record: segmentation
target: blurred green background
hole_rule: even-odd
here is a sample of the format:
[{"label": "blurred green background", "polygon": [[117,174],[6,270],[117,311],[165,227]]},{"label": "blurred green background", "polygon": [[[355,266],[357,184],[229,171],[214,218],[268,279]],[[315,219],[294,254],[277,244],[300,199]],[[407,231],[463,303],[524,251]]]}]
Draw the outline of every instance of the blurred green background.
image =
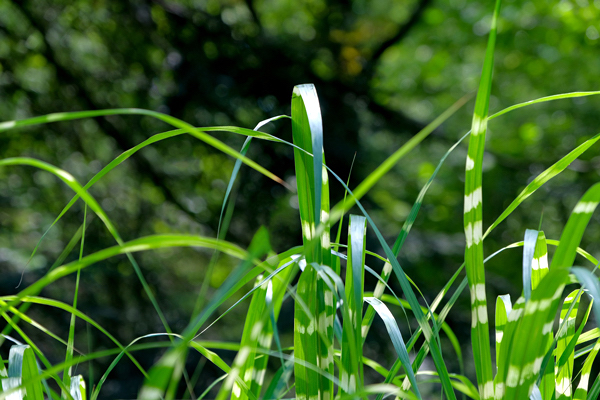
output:
[{"label": "blurred green background", "polygon": [[[354,188],[383,160],[458,99],[477,89],[493,4],[488,1],[446,0],[397,1],[393,0],[154,0],[68,0],[0,0],[0,121],[19,119],[55,112],[126,107],[146,108],[167,113],[197,126],[232,125],[253,128],[259,121],[280,114],[289,114],[292,89],[295,84],[315,83],[323,112],[327,163],[345,180],[355,157],[349,185]],[[180,136],[145,148],[89,190],[111,217],[125,240],[156,233],[175,232],[216,236],[219,213],[234,161],[193,138]],[[552,94],[599,89],[600,0],[518,1],[504,1],[500,20],[490,114],[513,104]],[[590,136],[598,133],[600,99],[593,97],[542,104],[519,110],[490,122],[484,176],[484,228],[488,227],[531,179]],[[51,174],[23,167],[0,168],[0,293],[11,294],[42,276],[52,265],[84,220],[81,201],[48,233],[34,259],[26,261],[42,235],[73,194]],[[0,134],[0,157],[30,156],[66,169],[83,183],[123,151],[170,127],[146,117],[115,116],[6,131]],[[400,262],[430,302],[463,261],[464,245],[462,221],[465,145],[461,145],[448,159],[428,193],[419,216],[400,255]],[[374,186],[363,202],[388,240],[392,244],[419,191],[447,149],[470,128],[473,99]],[[83,271],[79,308],[98,321],[125,343],[145,333],[164,331],[129,263],[122,256]],[[599,178],[600,157],[595,147],[516,210],[485,242],[486,255],[522,238],[526,228],[536,229],[543,214],[542,228],[548,237],[557,240],[571,208],[587,188]],[[269,227],[273,248],[279,252],[302,243],[294,193],[243,166],[233,196],[235,207],[226,239],[245,247],[260,224]],[[175,249],[136,255],[173,329],[180,330],[186,325],[212,253],[193,249]],[[521,251],[511,249],[487,264],[488,296],[508,293],[518,298],[521,290]],[[254,141],[248,155],[293,185],[293,151],[286,146]],[[102,392],[103,398],[134,397],[142,378],[128,362],[121,362]],[[241,335],[244,306],[202,335],[206,339],[238,340]],[[470,375],[468,298],[465,293],[448,321],[462,341]],[[85,254],[115,244],[98,219],[88,214]],[[376,326],[364,353],[389,366],[391,362],[383,326]],[[30,315],[65,338],[69,315],[34,307]],[[110,342],[77,324],[76,347],[83,352],[110,347]],[[73,277],[54,283],[42,295],[72,302]],[[64,348],[32,329],[26,329],[53,361],[63,357]],[[211,279],[211,291],[223,281],[236,262],[222,256]],[[290,121],[282,119],[263,128],[270,133],[291,141]],[[592,223],[582,245],[592,253],[599,250],[600,230]],[[101,373],[111,361],[103,359],[78,369],[85,375]],[[239,150],[244,139],[233,134],[215,133],[216,137]],[[207,363],[198,387],[199,392],[219,374]],[[280,322],[285,341],[292,324],[291,317]],[[332,185],[332,202],[342,199],[341,185]],[[158,353],[139,355],[145,365],[151,365]],[[201,360],[192,355],[188,365],[192,371]],[[367,247],[381,253],[375,239]],[[382,268],[379,261],[369,260],[374,269]],[[76,249],[67,260],[76,259]]]}]

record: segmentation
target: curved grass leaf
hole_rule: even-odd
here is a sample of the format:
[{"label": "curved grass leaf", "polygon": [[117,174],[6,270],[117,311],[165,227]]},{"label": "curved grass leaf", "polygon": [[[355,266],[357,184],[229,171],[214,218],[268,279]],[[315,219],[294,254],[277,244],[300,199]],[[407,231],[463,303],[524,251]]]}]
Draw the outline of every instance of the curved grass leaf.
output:
[{"label": "curved grass leaf", "polygon": [[371,305],[382,319],[385,325],[397,355],[403,366],[414,390],[418,398],[422,398],[421,397],[411,365],[411,364],[405,344],[395,319],[389,310],[381,300],[373,297],[365,297],[363,300]]}]

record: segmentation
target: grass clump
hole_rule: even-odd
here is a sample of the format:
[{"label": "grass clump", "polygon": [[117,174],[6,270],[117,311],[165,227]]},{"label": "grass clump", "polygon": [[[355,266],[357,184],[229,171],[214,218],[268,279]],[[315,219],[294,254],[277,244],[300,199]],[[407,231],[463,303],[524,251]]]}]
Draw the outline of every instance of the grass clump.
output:
[{"label": "grass clump", "polygon": [[[145,399],[176,399],[183,385],[192,389],[197,376],[188,374],[184,363],[189,352],[197,352],[223,372],[198,399],[217,387],[216,399],[269,399],[292,398],[316,400],[395,396],[408,399],[425,398],[418,375],[437,383],[445,398],[454,399],[461,395],[474,399],[596,399],[600,392],[600,376],[590,376],[600,345],[599,329],[584,330],[591,312],[600,321],[598,280],[591,270],[573,265],[578,252],[594,266],[599,262],[578,246],[600,198],[600,184],[592,186],[575,206],[559,240],[550,240],[539,230],[526,230],[524,238],[484,259],[483,240],[526,199],[589,149],[600,137],[592,136],[531,181],[484,233],[482,215],[483,156],[488,122],[513,110],[548,101],[594,95],[600,92],[583,92],[555,95],[518,104],[489,116],[496,28],[500,10],[500,0],[496,4],[470,131],[447,151],[418,197],[394,244],[390,247],[360,201],[373,185],[467,100],[463,98],[393,154],[352,191],[326,164],[323,149],[324,134],[316,88],[312,85],[298,85],[292,90],[292,117],[280,116],[262,122],[253,130],[235,127],[195,127],[165,114],[136,108],[53,114],[24,120],[0,123],[0,132],[28,125],[112,115],[147,115],[172,125],[175,130],[157,134],[117,157],[83,186],[70,173],[42,161],[26,157],[1,159],[0,168],[23,164],[53,174],[76,193],[53,225],[80,199],[97,216],[114,239],[115,246],[84,255],[85,221],[66,250],[67,254],[80,241],[79,259],[65,264],[61,260],[42,278],[12,296],[0,296],[0,311],[7,324],[0,341],[12,341],[6,363],[0,363],[1,386],[0,399],[98,398],[109,373],[126,357],[133,362],[145,379],[138,396]],[[151,235],[124,242],[115,224],[88,190],[108,173],[145,146],[186,133],[236,158],[223,209],[242,163],[281,184],[286,182],[245,155],[252,139],[267,140],[293,147],[303,244],[277,254],[271,249],[268,230],[260,228],[247,250],[219,238],[180,234]],[[466,245],[464,262],[431,303],[424,302],[421,293],[397,260],[430,185],[448,155],[466,138],[470,137],[465,164],[464,228]],[[169,326],[160,306],[133,255],[138,252],[177,247],[197,247],[211,249],[239,260],[237,266],[210,299],[200,298],[186,328],[176,334]],[[126,254],[164,326],[164,332],[145,335],[124,345],[77,307],[80,271],[118,254]],[[523,247],[523,295],[513,302],[508,295],[497,297],[493,334],[490,339],[491,318],[488,313],[484,262],[509,247]],[[461,294],[468,287],[471,303],[471,336],[476,382],[447,368],[448,356],[462,360],[460,344],[470,338],[458,338],[444,321]],[[240,341],[236,343],[203,341],[202,333],[228,312],[215,316],[216,310],[250,282],[255,286],[233,305],[240,308],[243,299],[251,298]],[[375,317],[382,319],[395,353],[395,362],[389,370],[364,355],[365,340]],[[71,315],[68,338],[63,340],[26,315],[31,303],[62,309]],[[76,317],[85,321],[114,342],[114,348],[87,354],[74,354],[74,325]],[[34,342],[19,326],[29,323],[66,347],[65,361],[53,366]],[[59,279],[72,274],[78,275],[73,305],[41,297],[41,291]],[[98,383],[88,390],[82,376],[73,374],[72,366],[101,357],[114,357]],[[284,302],[294,302],[293,347],[283,348],[277,324]],[[373,231],[383,250],[384,269],[379,273],[365,265],[367,229]],[[293,144],[258,130],[262,124],[291,117]],[[400,305],[419,326],[405,339],[388,305]],[[239,153],[208,133],[221,130],[248,137]],[[136,360],[135,352],[166,346],[159,360],[147,370]],[[336,205],[330,204],[329,189],[333,183],[342,185],[348,195]],[[354,205],[362,215],[348,215],[347,245],[342,245],[341,221]],[[237,352],[231,365],[212,350],[225,348]],[[402,300],[386,284],[393,275],[402,289]],[[365,287],[365,271],[377,277],[378,283],[372,291]],[[449,339],[457,355],[442,352],[442,333]],[[584,294],[592,299],[579,319],[578,312]],[[278,368],[270,380],[266,378],[270,358]],[[365,369],[372,369],[380,379],[372,382],[366,379]],[[577,282],[581,288],[564,295],[566,285]],[[423,370],[423,364],[430,355],[435,371]],[[585,357],[584,365],[576,368],[574,358]],[[557,247],[549,263],[548,245]]]}]

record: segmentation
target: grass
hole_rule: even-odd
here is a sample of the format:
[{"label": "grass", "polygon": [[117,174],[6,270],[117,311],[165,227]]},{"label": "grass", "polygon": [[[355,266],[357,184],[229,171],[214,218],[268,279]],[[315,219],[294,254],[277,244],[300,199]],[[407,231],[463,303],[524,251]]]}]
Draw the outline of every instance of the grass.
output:
[{"label": "grass", "polygon": [[[196,127],[164,114],[135,108],[52,114],[19,121],[0,122],[0,132],[29,125],[112,115],[147,115],[172,125],[175,130],[157,134],[117,157],[83,186],[68,171],[30,157],[0,159],[0,169],[22,164],[53,174],[75,193],[48,231],[80,200],[98,217],[117,244],[87,255],[85,249],[86,219],[54,266],[41,279],[11,296],[0,296],[0,312],[7,323],[0,342],[12,341],[6,362],[0,363],[1,388],[0,399],[98,398],[110,372],[127,357],[145,378],[138,397],[146,399],[175,399],[185,385],[191,397],[198,373],[190,375],[184,365],[189,352],[197,352],[223,372],[199,398],[218,388],[216,399],[318,399],[383,398],[390,395],[408,399],[424,399],[423,381],[435,381],[444,398],[501,399],[596,399],[600,394],[600,375],[591,376],[593,364],[600,348],[600,329],[586,327],[590,313],[600,322],[599,281],[594,274],[598,261],[578,246],[600,198],[600,184],[592,186],[575,206],[559,240],[548,239],[540,229],[524,231],[524,238],[484,259],[483,240],[527,198],[561,172],[600,139],[599,134],[588,139],[531,181],[483,233],[482,167],[487,123],[514,110],[547,101],[595,95],[600,92],[577,92],[550,96],[515,105],[489,116],[497,22],[500,14],[500,0],[495,7],[470,131],[448,150],[417,198],[394,244],[390,246],[359,201],[385,174],[469,99],[460,100],[395,152],[352,191],[338,175],[326,166],[323,150],[324,135],[317,92],[313,85],[300,85],[293,88],[291,114],[293,144],[257,130],[266,123],[291,117],[281,116],[259,123],[254,130],[235,127]],[[245,156],[251,140],[267,140],[293,147],[303,244],[278,254],[271,249],[268,231],[261,227],[246,250],[222,239],[221,226],[216,238],[179,234],[152,235],[124,242],[114,223],[88,190],[106,175],[138,151],[157,142],[185,133],[237,159],[220,214],[223,219],[232,187],[242,163],[283,185],[285,181]],[[429,305],[397,260],[427,192],[448,155],[468,136],[469,140],[465,166],[464,229],[466,242],[465,261]],[[239,263],[207,303],[205,282],[187,327],[176,334],[169,326],[159,304],[136,261],[134,253],[174,247],[201,247],[238,259]],[[164,332],[150,333],[124,345],[77,307],[80,271],[119,254],[126,254],[164,326]],[[494,324],[488,314],[484,263],[505,249],[523,247],[523,295],[514,302],[508,295],[497,297]],[[202,341],[204,332],[230,311],[215,316],[217,309],[250,284],[255,286],[231,307],[243,307],[250,298],[241,339],[236,343]],[[365,356],[365,339],[375,318],[382,318],[397,359],[389,370]],[[74,354],[75,319],[82,319],[115,343],[113,348],[86,354]],[[27,316],[30,304],[46,305],[71,314],[66,341]],[[466,288],[471,298],[471,338],[457,337],[444,321]],[[25,323],[33,326],[65,348],[64,362],[52,365],[34,341],[20,328]],[[83,376],[72,376],[72,366],[102,357],[112,357],[113,361],[95,386],[87,389]],[[77,275],[75,295],[71,304],[39,296],[42,290],[63,277]],[[294,302],[293,348],[282,347],[277,323],[284,302]],[[464,361],[475,365],[476,383],[462,372],[451,372],[446,364],[450,357],[463,362],[460,344],[470,342],[474,357]],[[385,254],[375,255],[386,262],[381,273],[365,265],[367,229],[374,233]],[[419,326],[405,338],[389,306],[400,306]],[[248,138],[239,152],[208,134],[215,131],[227,131]],[[160,359],[146,371],[136,359],[136,352],[165,347]],[[332,207],[328,189],[333,183],[344,186],[347,196]],[[344,218],[348,218],[347,245],[342,244],[340,223],[336,232],[331,229]],[[231,365],[220,358],[215,349],[235,350],[236,355]],[[63,264],[64,258],[80,243],[78,260]],[[375,288],[365,288],[365,271],[379,279]],[[590,262],[590,268],[573,266],[577,252]],[[402,289],[403,300],[386,283],[394,278]],[[266,380],[270,358],[278,367],[271,380]],[[582,295],[593,299],[578,318]],[[442,343],[448,340],[456,354],[442,353]],[[581,288],[564,295],[565,285],[577,282]],[[380,379],[369,381],[364,370],[371,369]],[[356,205],[362,214],[345,216]],[[549,263],[548,245],[557,247]],[[575,358],[586,358],[581,367],[575,365]],[[435,370],[423,367],[429,357]],[[496,333],[490,338],[490,325]]]}]

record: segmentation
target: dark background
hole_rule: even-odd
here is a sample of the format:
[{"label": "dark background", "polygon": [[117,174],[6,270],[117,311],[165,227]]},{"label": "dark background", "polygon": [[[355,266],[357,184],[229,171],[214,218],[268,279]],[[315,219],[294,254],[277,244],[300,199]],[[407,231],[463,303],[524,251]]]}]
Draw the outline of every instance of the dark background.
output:
[{"label": "dark background", "polygon": [[[252,128],[262,119],[289,112],[293,85],[314,82],[322,106],[327,163],[345,180],[355,156],[349,187],[355,187],[383,160],[458,99],[477,89],[493,4],[488,1],[446,0],[395,1],[373,0],[84,1],[0,0],[0,120],[20,119],[54,112],[125,107],[145,108],[168,113],[197,126],[232,125]],[[234,161],[196,139],[181,135],[145,148],[100,181],[90,191],[111,217],[125,240],[156,233],[177,232],[216,236],[220,208]],[[500,20],[490,112],[546,95],[598,89],[600,1],[556,1],[504,1]],[[534,177],[598,130],[600,100],[591,97],[543,104],[516,111],[490,122],[484,176],[484,224],[486,228]],[[38,240],[73,194],[51,174],[24,167],[0,167],[0,293],[11,294],[45,274],[84,220],[81,201],[49,232],[32,261],[26,263]],[[123,151],[170,127],[147,117],[115,116],[13,130],[0,133],[0,157],[30,156],[66,169],[83,183]],[[429,192],[399,259],[430,302],[462,262],[464,247],[462,221],[465,144],[460,146],[449,158]],[[126,343],[143,334],[164,330],[126,258],[117,257],[83,271],[78,307]],[[472,100],[374,186],[363,202],[388,240],[392,244],[417,195],[446,150],[471,127]],[[302,242],[293,193],[244,166],[234,192],[235,208],[226,239],[245,247],[260,225],[268,226],[274,250],[282,251]],[[526,228],[537,229],[543,211],[542,227],[548,237],[557,239],[572,207],[585,190],[598,179],[599,153],[595,147],[525,203],[485,241],[486,255],[522,238]],[[178,248],[135,255],[173,329],[179,332],[188,322],[212,252]],[[511,249],[487,264],[490,305],[497,294],[510,293],[516,300],[521,290],[521,251]],[[254,141],[248,155],[293,185],[293,151],[286,146]],[[101,395],[106,398],[135,397],[142,378],[126,360],[112,374]],[[469,340],[468,298],[466,292],[448,319],[464,347],[468,375],[473,377]],[[245,304],[203,335],[207,339],[240,340]],[[66,339],[69,314],[34,306],[29,315]],[[88,213],[85,254],[115,244],[98,219]],[[364,352],[386,366],[391,364],[384,328],[377,326]],[[105,339],[78,323],[75,345],[84,352],[113,346]],[[33,329],[26,328],[53,363],[64,357],[64,346]],[[72,303],[74,276],[47,287],[43,295]],[[210,281],[209,295],[223,281],[236,262],[222,256]],[[103,359],[77,369],[96,382],[111,360]],[[263,129],[285,139],[292,139],[289,120],[279,120]],[[582,245],[594,253],[600,236],[595,217]],[[199,394],[219,373],[207,364],[196,390]],[[244,139],[234,134],[213,134],[238,150]],[[332,204],[343,197],[341,186],[332,184]],[[282,322],[283,339],[289,341],[292,320]],[[151,365],[158,353],[138,354],[145,365]],[[381,253],[378,243],[370,237],[368,248]],[[189,364],[192,371],[199,358],[191,354]],[[377,270],[381,263],[371,258],[367,262]],[[78,246],[66,260],[77,258]],[[398,309],[399,323],[407,325]]]}]

